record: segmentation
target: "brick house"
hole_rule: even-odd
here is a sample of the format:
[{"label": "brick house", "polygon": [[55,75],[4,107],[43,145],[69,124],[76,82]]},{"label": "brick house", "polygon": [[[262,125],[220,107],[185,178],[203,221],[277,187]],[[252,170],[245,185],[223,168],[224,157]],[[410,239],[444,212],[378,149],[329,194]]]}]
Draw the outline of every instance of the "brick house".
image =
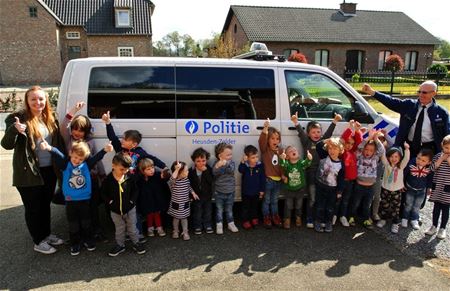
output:
[{"label": "brick house", "polygon": [[83,57],[106,56],[152,56],[152,39],[151,16],[156,6],[149,0],[0,0],[0,84],[5,85],[59,83],[65,66],[70,59]]},{"label": "brick house", "polygon": [[309,63],[325,66],[343,76],[346,71],[367,70],[382,70],[386,58],[391,54],[398,54],[405,60],[405,70],[414,71],[423,71],[431,64],[434,47],[440,42],[430,33],[402,12],[372,11],[356,10],[356,4],[343,2],[338,9],[328,9],[281,7],[231,6],[226,19],[222,32],[225,37],[231,37],[239,48],[250,42],[264,42],[271,51],[275,54],[288,56],[295,52],[302,52],[307,58]]}]

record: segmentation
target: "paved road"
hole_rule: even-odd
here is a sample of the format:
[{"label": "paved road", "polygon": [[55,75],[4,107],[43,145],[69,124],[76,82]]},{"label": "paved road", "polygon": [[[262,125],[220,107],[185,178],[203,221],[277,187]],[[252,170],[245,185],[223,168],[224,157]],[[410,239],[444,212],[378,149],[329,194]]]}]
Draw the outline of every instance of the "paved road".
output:
[{"label": "paved road", "polygon": [[[243,289],[281,289],[285,290],[304,289],[318,289],[437,290],[448,290],[450,280],[419,259],[402,253],[379,234],[359,228],[338,228],[331,234],[319,234],[304,228],[287,230],[269,230],[261,229],[233,234],[226,232],[223,236],[211,235],[196,236],[187,242],[166,238],[153,238],[146,243],[148,253],[141,256],[134,254],[131,250],[113,259],[106,255],[112,243],[99,243],[96,251],[89,253],[85,250],[77,257],[70,257],[68,246],[60,247],[56,254],[49,256],[38,254],[32,250],[32,243],[25,226],[22,207],[16,190],[11,187],[11,155],[1,150],[0,155],[0,230],[0,289],[20,290],[33,288],[58,289],[94,289],[98,290],[131,289],[179,290],[196,289],[220,290]],[[67,237],[64,210],[61,206],[53,206],[53,231]],[[107,233],[109,239],[113,237],[112,226],[108,224]]]}]

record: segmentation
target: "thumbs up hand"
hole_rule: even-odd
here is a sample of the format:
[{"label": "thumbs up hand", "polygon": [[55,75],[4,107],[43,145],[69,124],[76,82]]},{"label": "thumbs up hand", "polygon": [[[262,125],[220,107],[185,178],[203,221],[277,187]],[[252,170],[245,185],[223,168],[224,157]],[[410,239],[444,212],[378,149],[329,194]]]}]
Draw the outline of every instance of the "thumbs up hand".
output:
[{"label": "thumbs up hand", "polygon": [[15,121],[14,125],[18,132],[22,134],[24,134],[27,127],[26,124],[21,123],[18,117],[16,115],[15,120]]},{"label": "thumbs up hand", "polygon": [[110,116],[110,111],[107,111],[107,113],[105,113],[102,115],[102,119],[105,124],[109,124],[111,123]]}]

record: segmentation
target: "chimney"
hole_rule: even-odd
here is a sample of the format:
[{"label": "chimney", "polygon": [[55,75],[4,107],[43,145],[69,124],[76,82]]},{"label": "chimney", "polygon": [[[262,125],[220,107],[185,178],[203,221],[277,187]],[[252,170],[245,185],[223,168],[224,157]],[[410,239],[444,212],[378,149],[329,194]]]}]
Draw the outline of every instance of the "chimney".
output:
[{"label": "chimney", "polygon": [[344,1],[344,2],[340,4],[340,12],[345,16],[356,16],[356,7],[357,3],[345,3],[345,0]]}]

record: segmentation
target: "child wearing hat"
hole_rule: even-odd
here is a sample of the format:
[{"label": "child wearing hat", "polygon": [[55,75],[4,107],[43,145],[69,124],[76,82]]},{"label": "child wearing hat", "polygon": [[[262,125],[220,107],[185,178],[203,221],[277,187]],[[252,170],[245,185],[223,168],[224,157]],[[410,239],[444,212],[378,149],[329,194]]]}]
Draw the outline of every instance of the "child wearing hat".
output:
[{"label": "child wearing hat", "polygon": [[379,212],[380,219],[376,225],[381,228],[385,225],[387,219],[392,219],[391,232],[394,233],[398,233],[400,220],[401,194],[405,187],[404,182],[404,170],[408,164],[410,156],[409,146],[405,141],[404,145],[405,151],[404,155],[401,147],[392,147],[387,151],[385,156],[383,155],[381,159],[384,166],[384,171],[382,181],[381,200]]}]

